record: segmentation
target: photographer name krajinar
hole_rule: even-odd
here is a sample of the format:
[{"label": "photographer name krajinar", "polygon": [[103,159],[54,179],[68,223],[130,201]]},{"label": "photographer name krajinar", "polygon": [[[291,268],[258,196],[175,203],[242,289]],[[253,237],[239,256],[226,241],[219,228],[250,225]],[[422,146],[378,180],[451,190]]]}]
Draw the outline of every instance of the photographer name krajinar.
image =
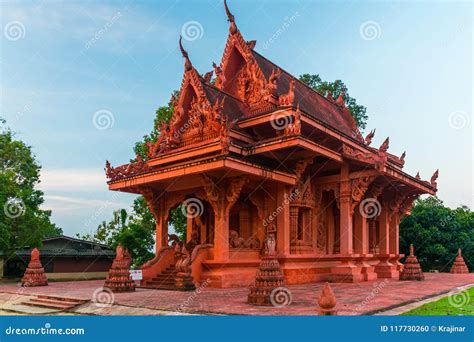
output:
[{"label": "photographer name krajinar", "polygon": [[457,332],[464,333],[466,326],[457,326],[451,325],[447,326],[441,325],[436,326],[436,325],[429,326],[427,325],[392,325],[388,326],[383,324],[380,328],[381,332],[401,332],[424,333],[431,332],[454,333],[459,333]]}]

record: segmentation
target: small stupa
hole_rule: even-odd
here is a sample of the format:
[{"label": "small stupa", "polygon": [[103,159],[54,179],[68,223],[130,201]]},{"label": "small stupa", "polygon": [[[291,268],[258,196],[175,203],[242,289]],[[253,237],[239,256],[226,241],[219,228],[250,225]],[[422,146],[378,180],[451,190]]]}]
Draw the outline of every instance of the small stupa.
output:
[{"label": "small stupa", "polygon": [[450,271],[452,273],[456,273],[460,274],[469,273],[469,270],[462,256],[461,248],[459,248],[458,251],[458,253],[453,265]]},{"label": "small stupa", "polygon": [[43,267],[40,260],[40,253],[38,249],[34,248],[31,253],[31,258],[27,268],[26,269],[24,275],[21,280],[22,286],[28,287],[37,286],[44,286],[48,285],[48,281]]},{"label": "small stupa", "polygon": [[113,292],[131,292],[135,291],[135,284],[130,275],[129,269],[131,262],[131,257],[128,251],[124,249],[121,245],[118,245],[116,249],[116,256],[113,262],[110,270],[104,285],[104,288],[108,288]]},{"label": "small stupa", "polygon": [[336,304],[337,304],[335,295],[334,295],[333,291],[328,282],[327,281],[321,292],[318,302],[320,308],[319,313],[319,315],[335,315],[338,313],[335,309]]},{"label": "small stupa", "polygon": [[414,248],[413,244],[410,244],[410,253],[406,260],[403,270],[400,275],[400,280],[415,280],[420,281],[424,280],[424,275],[422,271],[419,263],[416,256],[414,254]]},{"label": "small stupa", "polygon": [[[255,284],[250,287],[250,292],[248,296],[248,303],[255,305],[278,305],[281,303],[273,303],[276,301],[278,302],[279,298],[274,298],[272,303],[272,292],[276,289],[285,286],[285,279],[275,252],[276,242],[274,234],[269,234],[265,242],[265,250],[264,254],[261,258],[259,269],[256,274]],[[287,297],[287,305],[292,300]]]}]

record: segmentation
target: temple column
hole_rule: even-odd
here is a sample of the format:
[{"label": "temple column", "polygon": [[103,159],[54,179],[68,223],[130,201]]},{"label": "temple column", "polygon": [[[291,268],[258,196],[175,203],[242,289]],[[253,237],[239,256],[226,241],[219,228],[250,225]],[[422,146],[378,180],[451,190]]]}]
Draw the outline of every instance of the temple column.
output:
[{"label": "temple column", "polygon": [[192,239],[191,238],[193,227],[193,219],[192,215],[187,215],[187,220],[186,238],[186,242],[188,242]]},{"label": "temple column", "polygon": [[290,254],[290,217],[289,194],[289,188],[283,185],[279,185],[277,189],[276,203],[277,207],[281,205],[281,210],[282,209],[276,218],[277,234],[277,249],[278,253],[287,256]]},{"label": "temple column", "polygon": [[335,267],[331,268],[331,277],[333,282],[359,282],[364,280],[361,266],[354,263],[353,250],[353,237],[352,208],[351,185],[349,179],[349,169],[348,165],[343,165],[341,169],[340,196],[339,200],[340,218],[340,234],[339,238],[340,244],[341,264]]},{"label": "temple column", "polygon": [[340,253],[348,255],[353,253],[353,233],[352,229],[353,225],[352,223],[351,194],[351,185],[348,179],[349,173],[349,169],[347,165],[344,165],[341,169],[340,197],[339,201],[340,203],[339,207],[340,211],[340,234],[339,238],[340,242]]},{"label": "temple column", "polygon": [[354,213],[354,237],[355,235],[354,244],[354,252],[358,254],[368,254],[368,227],[366,218],[362,216],[357,209]]},{"label": "temple column", "polygon": [[168,212],[169,208],[166,207],[164,195],[163,194],[157,195],[153,190],[149,189],[143,189],[141,193],[145,199],[148,207],[153,215],[156,223],[155,227],[156,231],[156,254],[163,247],[168,246],[168,218],[169,214]]},{"label": "temple column", "polygon": [[296,253],[298,236],[298,215],[299,211],[298,207],[294,206],[290,206],[290,237],[291,253]]},{"label": "temple column", "polygon": [[382,205],[382,209],[379,218],[379,253],[382,254],[389,254],[389,218],[388,205],[385,201]]},{"label": "temple column", "polygon": [[387,200],[382,203],[382,208],[381,212],[379,216],[379,254],[377,255],[379,259],[379,263],[375,265],[375,271],[379,278],[398,278],[399,274],[397,270],[397,265],[390,262],[391,257],[390,252],[390,214]]},{"label": "temple column", "polygon": [[214,243],[214,259],[221,261],[227,261],[229,258],[229,213],[226,209],[224,203],[221,203],[217,209],[215,215],[215,220]]},{"label": "temple column", "polygon": [[354,237],[355,235],[354,244],[354,252],[357,254],[361,254],[356,264],[361,267],[361,273],[363,276],[364,281],[368,281],[377,279],[377,275],[375,272],[375,267],[367,262],[372,259],[366,255],[369,253],[369,232],[367,219],[361,214],[359,210],[354,210]]},{"label": "temple column", "polygon": [[398,213],[392,213],[391,216],[389,230],[389,248],[390,254],[399,254],[399,224],[400,220],[399,215]]}]

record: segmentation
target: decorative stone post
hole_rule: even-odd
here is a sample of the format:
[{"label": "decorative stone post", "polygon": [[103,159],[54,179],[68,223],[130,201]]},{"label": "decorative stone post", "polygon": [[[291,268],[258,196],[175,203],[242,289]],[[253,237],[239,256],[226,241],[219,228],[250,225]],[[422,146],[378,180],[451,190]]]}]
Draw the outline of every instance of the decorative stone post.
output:
[{"label": "decorative stone post", "polygon": [[320,315],[336,315],[337,311],[335,309],[336,304],[337,304],[335,295],[334,294],[328,282],[326,282],[321,292],[318,303],[320,307],[319,314]]},{"label": "decorative stone post", "polygon": [[48,281],[41,263],[40,258],[40,253],[38,249],[34,248],[31,253],[31,258],[27,268],[26,269],[24,275],[21,280],[22,286],[28,287],[37,286],[44,286],[48,285]]},{"label": "decorative stone post", "polygon": [[274,234],[272,233],[267,236],[265,243],[265,254],[261,259],[259,269],[256,274],[255,284],[250,287],[250,292],[248,296],[248,303],[254,305],[273,305],[277,299],[274,290],[285,286],[285,279],[276,256],[276,243]]},{"label": "decorative stone post", "polygon": [[116,256],[113,263],[103,287],[109,289],[113,292],[131,292],[135,291],[135,284],[130,275],[129,269],[131,262],[131,258],[129,253],[119,244],[116,249]]},{"label": "decorative stone post", "polygon": [[400,280],[415,280],[420,281],[424,280],[424,275],[422,271],[416,256],[414,254],[414,248],[413,244],[410,244],[410,253],[406,260],[403,270],[400,275]]},{"label": "decorative stone post", "polygon": [[461,247],[460,249],[459,247],[457,256],[451,269],[450,273],[455,273],[462,274],[469,273],[469,270],[462,256]]}]

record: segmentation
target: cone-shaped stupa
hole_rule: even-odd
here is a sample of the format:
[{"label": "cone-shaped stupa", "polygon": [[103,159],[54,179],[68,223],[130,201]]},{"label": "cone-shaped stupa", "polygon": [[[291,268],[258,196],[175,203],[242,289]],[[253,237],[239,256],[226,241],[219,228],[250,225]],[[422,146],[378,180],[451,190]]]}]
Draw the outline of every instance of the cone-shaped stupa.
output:
[{"label": "cone-shaped stupa", "polygon": [[285,303],[280,303],[281,300],[285,301],[288,305],[291,301],[291,294],[288,292],[280,294],[273,291],[277,288],[285,286],[285,279],[276,256],[275,248],[276,244],[274,234],[269,234],[265,242],[265,253],[262,257],[260,262],[259,269],[256,274],[255,284],[250,287],[250,292],[248,296],[248,303],[255,305],[285,305]]},{"label": "cone-shaped stupa", "polygon": [[118,245],[116,249],[116,256],[114,260],[103,288],[107,288],[114,292],[131,292],[135,291],[135,284],[130,275],[129,268],[131,263],[131,259],[130,255],[127,250],[124,250],[122,246]]},{"label": "cone-shaped stupa", "polygon": [[335,308],[337,301],[336,303],[336,298],[328,282],[327,281],[321,292],[318,303],[320,307],[319,314],[320,315],[336,315],[336,311]]},{"label": "cone-shaped stupa", "polygon": [[44,286],[48,285],[48,281],[46,276],[42,265],[40,259],[40,254],[38,249],[34,248],[31,253],[31,258],[27,268],[26,269],[24,275],[21,280],[22,286],[28,287],[33,286]]},{"label": "cone-shaped stupa", "polygon": [[469,270],[462,256],[461,248],[458,249],[458,254],[455,260],[450,272],[453,273],[469,273]]},{"label": "cone-shaped stupa", "polygon": [[414,249],[413,244],[410,244],[410,253],[406,260],[402,273],[400,275],[400,280],[416,280],[420,281],[424,280],[424,276],[416,256],[414,254]]}]

